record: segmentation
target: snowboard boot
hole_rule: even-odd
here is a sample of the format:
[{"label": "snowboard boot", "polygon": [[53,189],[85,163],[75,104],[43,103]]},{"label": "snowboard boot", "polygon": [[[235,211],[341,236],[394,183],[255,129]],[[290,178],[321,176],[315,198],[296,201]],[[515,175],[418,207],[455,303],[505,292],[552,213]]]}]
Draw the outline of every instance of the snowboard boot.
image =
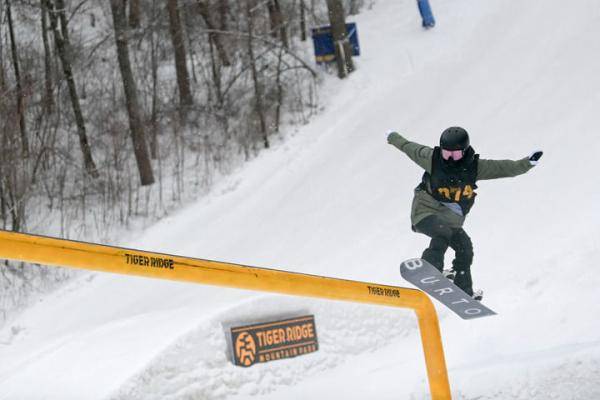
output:
[{"label": "snowboard boot", "polygon": [[[444,269],[443,272],[444,277],[453,282],[456,276],[456,272],[452,269]],[[474,290],[472,295],[471,296],[474,300],[479,301],[481,301],[483,297],[483,290],[479,289],[475,290]]]},{"label": "snowboard boot", "polygon": [[424,251],[421,258],[427,261],[437,269],[441,272],[443,271],[444,261],[444,255],[448,247],[446,239],[436,237],[431,239],[430,246],[426,249]]}]

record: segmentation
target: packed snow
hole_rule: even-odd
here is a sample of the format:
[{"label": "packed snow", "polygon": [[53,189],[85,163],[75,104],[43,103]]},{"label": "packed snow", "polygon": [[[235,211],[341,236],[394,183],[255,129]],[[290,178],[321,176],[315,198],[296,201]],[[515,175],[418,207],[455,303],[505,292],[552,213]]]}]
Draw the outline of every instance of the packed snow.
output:
[{"label": "packed snow", "polygon": [[[494,317],[465,322],[437,304],[454,399],[600,399],[600,313],[597,262],[600,256],[600,194],[594,163],[600,153],[597,110],[600,106],[600,4],[595,0],[552,0],[506,1],[440,0],[431,2],[438,25],[433,30],[423,31],[414,0],[380,0],[356,17],[362,52],[355,71],[347,80],[326,79],[324,111],[309,124],[289,133],[285,141],[262,154],[194,204],[169,217],[123,245],[155,251],[406,287],[397,270],[400,260],[420,255],[429,239],[410,230],[411,193],[423,173],[405,155],[386,143],[386,131],[394,129],[414,141],[435,146],[442,129],[457,124],[469,130],[473,147],[484,157],[519,159],[540,148],[546,152],[539,165],[527,174],[513,179],[480,182],[476,204],[465,226],[475,245],[474,285],[485,290],[485,303],[499,313]],[[408,311],[98,273],[90,273],[23,312],[0,332],[0,399],[293,399],[336,398],[427,399],[429,392],[416,319]],[[226,327],[278,316],[314,313],[320,342],[318,353],[239,369],[230,363]]]}]

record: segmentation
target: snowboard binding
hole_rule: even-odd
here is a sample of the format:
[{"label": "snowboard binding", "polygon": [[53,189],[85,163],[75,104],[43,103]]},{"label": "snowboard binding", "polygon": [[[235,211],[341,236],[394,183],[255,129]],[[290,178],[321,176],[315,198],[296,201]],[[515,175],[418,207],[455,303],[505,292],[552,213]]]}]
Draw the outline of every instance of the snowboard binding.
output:
[{"label": "snowboard binding", "polygon": [[454,270],[450,269],[444,269],[443,272],[444,277],[453,282],[456,275],[456,273]]},{"label": "snowboard binding", "polygon": [[483,297],[483,290],[479,289],[475,290],[472,296],[473,299],[477,301],[482,301]]}]

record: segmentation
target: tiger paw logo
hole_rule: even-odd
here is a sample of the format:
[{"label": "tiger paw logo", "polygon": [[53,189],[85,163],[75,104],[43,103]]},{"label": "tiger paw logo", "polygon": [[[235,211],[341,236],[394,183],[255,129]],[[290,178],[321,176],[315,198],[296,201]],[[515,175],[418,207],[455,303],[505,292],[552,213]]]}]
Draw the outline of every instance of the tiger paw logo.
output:
[{"label": "tiger paw logo", "polygon": [[239,365],[246,367],[251,366],[255,362],[256,358],[256,351],[257,353],[256,344],[254,338],[247,332],[243,332],[238,335],[235,344],[235,349],[236,357],[238,361]]}]

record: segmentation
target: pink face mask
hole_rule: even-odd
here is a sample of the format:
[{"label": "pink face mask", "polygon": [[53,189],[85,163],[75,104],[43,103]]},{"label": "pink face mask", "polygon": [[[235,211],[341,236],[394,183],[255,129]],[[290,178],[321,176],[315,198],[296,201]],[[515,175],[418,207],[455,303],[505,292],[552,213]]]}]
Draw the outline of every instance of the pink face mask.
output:
[{"label": "pink face mask", "polygon": [[442,149],[442,156],[444,160],[448,160],[451,158],[455,161],[456,161],[460,160],[463,156],[463,150],[448,150]]}]

